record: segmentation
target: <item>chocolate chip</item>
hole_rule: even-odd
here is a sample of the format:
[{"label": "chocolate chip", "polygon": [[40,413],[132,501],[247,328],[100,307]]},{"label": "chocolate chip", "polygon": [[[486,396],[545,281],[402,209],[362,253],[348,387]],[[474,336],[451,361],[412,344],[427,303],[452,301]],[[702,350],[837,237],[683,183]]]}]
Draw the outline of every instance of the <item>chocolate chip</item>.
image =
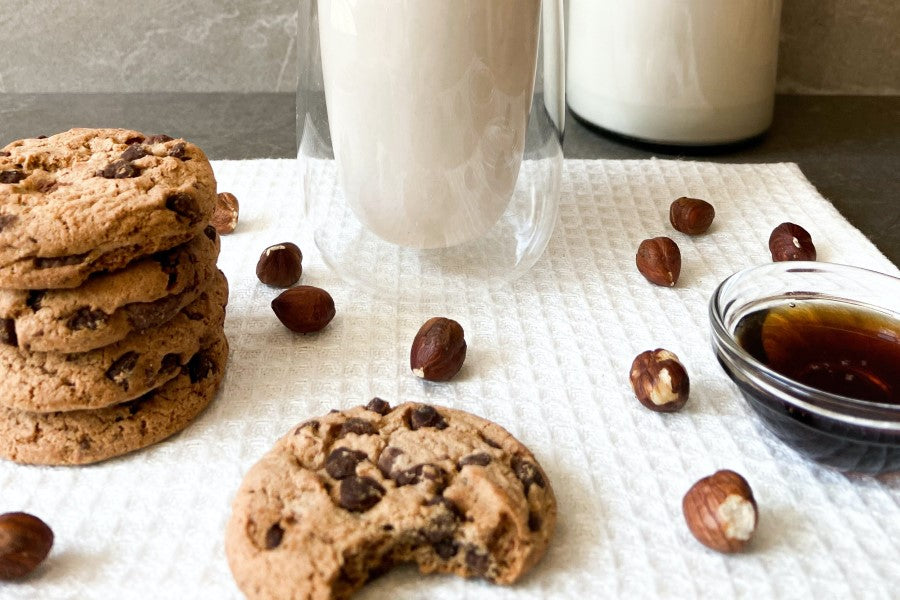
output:
[{"label": "chocolate chip", "polygon": [[38,269],[59,267],[76,265],[82,263],[88,254],[86,252],[85,254],[55,257],[34,257],[33,262],[34,266]]},{"label": "chocolate chip", "polygon": [[127,379],[135,367],[139,357],[138,353],[132,351],[124,354],[114,361],[105,374],[107,378],[115,382],[121,386],[127,391],[129,386]]},{"label": "chocolate chip", "polygon": [[366,409],[370,411],[374,412],[383,416],[388,414],[392,410],[390,404],[381,398],[375,397],[366,405]]},{"label": "chocolate chip", "polygon": [[0,183],[5,184],[14,184],[18,183],[26,178],[27,176],[23,171],[17,170],[5,170],[0,172]]},{"label": "chocolate chip", "polygon": [[382,474],[386,478],[392,478],[394,464],[399,456],[403,455],[404,453],[401,449],[391,446],[387,446],[381,453],[377,461],[377,465]]},{"label": "chocolate chip", "polygon": [[436,465],[428,463],[423,463],[405,470],[394,473],[392,478],[394,479],[398,487],[409,485],[415,485],[424,480],[436,482],[439,489],[446,487],[445,483],[446,475],[445,471],[440,467]]},{"label": "chocolate chip", "polygon": [[215,370],[215,364],[209,355],[206,352],[202,351],[195,354],[190,360],[186,366],[186,370],[189,375],[191,383],[196,383],[201,380],[206,378],[211,372]]},{"label": "chocolate chip", "polygon": [[142,409],[146,402],[152,399],[156,395],[156,390],[152,390],[137,399],[118,405],[127,409],[130,416],[134,416]]},{"label": "chocolate chip", "polygon": [[46,290],[30,290],[25,302],[27,307],[31,309],[34,313],[41,309],[41,303],[46,294]]},{"label": "chocolate chip", "polygon": [[177,158],[184,160],[185,156],[185,142],[179,142],[170,148],[166,155]]},{"label": "chocolate chip", "polygon": [[488,445],[492,447],[497,449],[501,449],[501,445],[492,439],[485,436],[481,433],[479,433],[480,436],[482,440],[483,441]]},{"label": "chocolate chip", "polygon": [[491,461],[491,456],[486,453],[477,453],[465,457],[460,460],[458,464],[458,470],[467,465],[487,466]]},{"label": "chocolate chip", "polygon": [[457,554],[459,550],[459,545],[453,538],[453,537],[449,535],[438,540],[431,542],[431,545],[437,555],[444,560],[448,560]]},{"label": "chocolate chip", "polygon": [[132,178],[137,176],[140,174],[140,170],[131,163],[125,160],[116,160],[105,167],[97,174],[100,176],[107,179],[119,179]]},{"label": "chocolate chip", "polygon": [[339,505],[346,510],[354,512],[364,512],[370,509],[378,503],[385,494],[385,490],[378,482],[371,478],[365,477],[352,476],[341,480],[339,492]]},{"label": "chocolate chip", "polygon": [[0,157],[7,157],[11,156],[11,153],[7,151],[0,151]]},{"label": "chocolate chip", "polygon": [[89,450],[91,447],[91,439],[86,434],[79,439],[79,445],[81,449],[85,450]]},{"label": "chocolate chip", "polygon": [[134,143],[129,145],[127,149],[120,155],[120,159],[126,161],[133,161],[142,158],[148,154],[145,148],[140,143]]},{"label": "chocolate chip", "polygon": [[370,421],[359,418],[348,418],[341,426],[337,438],[341,438],[351,433],[359,435],[376,435],[377,431]]},{"label": "chocolate chip", "polygon": [[125,142],[126,145],[138,144],[143,143],[145,139],[144,136],[134,136],[126,139]]},{"label": "chocolate chip", "polygon": [[175,353],[170,353],[165,355],[161,361],[160,369],[160,373],[169,373],[180,368],[181,364],[181,360],[179,355]]},{"label": "chocolate chip", "polygon": [[332,478],[340,480],[350,476],[355,475],[356,468],[359,463],[368,458],[364,452],[353,450],[345,447],[341,447],[332,451],[328,456],[325,463],[325,470]]},{"label": "chocolate chip", "polygon": [[282,542],[284,531],[282,527],[277,523],[275,523],[267,530],[265,538],[265,544],[266,550],[271,550],[278,547]]},{"label": "chocolate chip", "polygon": [[435,496],[426,502],[426,506],[443,506],[455,519],[460,521],[465,520],[465,514],[454,502],[443,496]]},{"label": "chocolate chip", "polygon": [[305,428],[310,428],[314,433],[318,432],[320,425],[319,420],[310,420],[302,423],[296,427],[294,431],[294,435],[299,435],[301,431]]},{"label": "chocolate chip", "polygon": [[177,270],[173,270],[167,273],[168,277],[166,288],[167,291],[174,289],[178,282],[178,276],[179,274]]},{"label": "chocolate chip", "polygon": [[535,532],[540,529],[542,524],[542,520],[540,516],[536,513],[530,511],[528,521],[528,526],[530,531]]},{"label": "chocolate chip", "polygon": [[394,526],[391,524],[386,524],[382,525],[382,530],[385,531],[392,531],[394,530]]},{"label": "chocolate chip", "polygon": [[167,142],[173,140],[173,138],[167,135],[163,134],[160,134],[151,136],[147,139],[147,143],[150,144],[162,143]]},{"label": "chocolate chip", "polygon": [[487,572],[490,565],[490,557],[486,554],[482,552],[475,546],[470,546],[466,552],[465,561],[468,568],[476,575],[483,575]]},{"label": "chocolate chip", "polygon": [[435,408],[429,405],[420,405],[413,409],[409,416],[409,425],[412,430],[416,430],[423,427],[434,427],[438,429],[444,429],[448,426],[443,417],[439,414]]},{"label": "chocolate chip", "polygon": [[3,231],[7,227],[13,224],[18,220],[18,216],[16,215],[0,214],[0,231]]},{"label": "chocolate chip", "polygon": [[179,261],[180,248],[176,248],[166,251],[154,254],[152,258],[159,263],[161,270],[165,273],[170,275],[169,284],[172,283],[171,275],[176,274]]},{"label": "chocolate chip", "polygon": [[15,328],[15,320],[8,318],[0,319],[0,342],[8,345],[15,346],[17,345],[17,336]]},{"label": "chocolate chip", "polygon": [[206,237],[212,241],[216,240],[217,233],[215,228],[211,225],[207,225],[204,230]]},{"label": "chocolate chip", "polygon": [[74,331],[86,329],[95,330],[100,326],[104,324],[108,321],[108,315],[102,311],[98,310],[92,310],[88,307],[81,307],[68,319],[66,324],[69,329]]},{"label": "chocolate chip", "polygon": [[518,456],[514,456],[511,462],[511,466],[516,476],[524,485],[525,494],[528,494],[531,485],[536,485],[540,487],[545,487],[545,483],[544,478],[535,464]]},{"label": "chocolate chip", "polygon": [[35,137],[34,139],[47,139],[47,136],[42,134]]},{"label": "chocolate chip", "polygon": [[121,309],[127,315],[129,322],[134,330],[140,332],[160,325],[168,321],[178,313],[183,299],[182,295],[166,296],[154,302],[144,303],[135,303],[126,305]]},{"label": "chocolate chip", "polygon": [[507,545],[509,537],[516,529],[510,517],[505,513],[501,513],[499,521],[489,533],[487,541],[487,547],[490,553],[495,554]]},{"label": "chocolate chip", "polygon": [[198,223],[203,216],[199,205],[196,199],[188,194],[179,192],[169,196],[165,202],[166,208],[189,220],[191,224]]}]

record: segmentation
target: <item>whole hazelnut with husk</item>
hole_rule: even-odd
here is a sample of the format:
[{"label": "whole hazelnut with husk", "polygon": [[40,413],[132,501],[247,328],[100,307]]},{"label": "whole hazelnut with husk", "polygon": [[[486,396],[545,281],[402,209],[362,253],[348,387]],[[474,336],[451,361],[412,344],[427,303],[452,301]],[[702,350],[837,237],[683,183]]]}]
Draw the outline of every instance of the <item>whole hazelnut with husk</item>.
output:
[{"label": "whole hazelnut with husk", "polygon": [[696,482],[684,496],[682,505],[684,517],[689,529],[696,539],[709,548],[724,553],[734,553],[744,550],[754,533],[758,519],[757,505],[748,482],[738,473],[728,470],[721,470]]},{"label": "whole hazelnut with husk", "polygon": [[816,261],[816,250],[811,239],[811,235],[802,227],[794,223],[786,222],[775,227],[770,235],[768,245],[774,262],[791,261]]},{"label": "whole hazelnut with husk", "polygon": [[278,319],[290,330],[299,333],[313,333],[321,330],[332,320],[336,313],[333,299],[327,291],[313,286],[297,286],[284,291],[272,301],[271,306]]},{"label": "whole hazelnut with husk", "polygon": [[437,382],[446,381],[456,375],[461,368],[465,359],[467,347],[463,329],[459,323],[451,319],[440,317],[430,319],[424,323],[414,338],[410,353],[410,367],[415,375],[426,380]]},{"label": "whole hazelnut with husk", "polygon": [[0,515],[0,580],[12,580],[21,578],[29,574],[40,565],[49,553],[53,543],[54,537],[52,530],[40,519],[25,512],[13,512]]},{"label": "whole hazelnut with husk", "polygon": [[648,409],[658,412],[674,412],[682,409],[689,397],[689,378],[684,367],[675,354],[665,349],[658,349],[643,352],[634,358],[630,372],[630,381],[636,397]]},{"label": "whole hazelnut with husk", "polygon": [[715,208],[709,203],[700,199],[681,197],[672,202],[669,213],[670,222],[677,231],[691,235],[698,235],[706,232],[710,226],[715,216]]},{"label": "whole hazelnut with husk", "polygon": [[220,235],[229,234],[233,232],[238,224],[239,208],[239,203],[237,199],[233,194],[226,192],[218,193],[213,214],[210,222]]},{"label": "whole hazelnut with husk", "polygon": [[650,282],[662,286],[671,287],[675,285],[680,274],[681,264],[681,255],[677,244],[670,238],[662,236],[642,241],[636,255],[636,265],[640,273]]},{"label": "whole hazelnut with husk", "polygon": [[302,254],[300,250],[294,243],[285,242],[270,246],[263,251],[256,266],[256,272],[258,279],[263,283],[275,287],[285,288],[297,283],[302,273]]}]

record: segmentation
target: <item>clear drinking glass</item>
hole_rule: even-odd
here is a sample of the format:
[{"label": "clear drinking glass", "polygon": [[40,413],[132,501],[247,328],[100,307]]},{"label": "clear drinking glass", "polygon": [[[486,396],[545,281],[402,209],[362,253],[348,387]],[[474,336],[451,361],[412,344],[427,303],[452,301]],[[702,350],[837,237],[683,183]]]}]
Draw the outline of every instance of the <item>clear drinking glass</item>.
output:
[{"label": "clear drinking glass", "polygon": [[299,0],[298,158],[305,215],[323,260],[344,279],[380,296],[392,298],[438,294],[480,283],[496,285],[519,276],[534,264],[546,247],[556,221],[562,166],[561,140],[565,116],[563,0]]}]

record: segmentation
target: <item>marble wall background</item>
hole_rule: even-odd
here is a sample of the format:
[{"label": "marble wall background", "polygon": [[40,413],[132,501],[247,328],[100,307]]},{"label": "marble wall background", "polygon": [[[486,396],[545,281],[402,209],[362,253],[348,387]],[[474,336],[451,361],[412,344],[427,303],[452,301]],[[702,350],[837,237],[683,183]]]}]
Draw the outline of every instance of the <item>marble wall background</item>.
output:
[{"label": "marble wall background", "polygon": [[[0,93],[33,92],[258,91],[293,91],[296,80],[295,35],[296,0],[187,0],[0,0]],[[784,0],[779,80],[779,91],[791,93],[859,94],[900,94],[900,0]]]}]

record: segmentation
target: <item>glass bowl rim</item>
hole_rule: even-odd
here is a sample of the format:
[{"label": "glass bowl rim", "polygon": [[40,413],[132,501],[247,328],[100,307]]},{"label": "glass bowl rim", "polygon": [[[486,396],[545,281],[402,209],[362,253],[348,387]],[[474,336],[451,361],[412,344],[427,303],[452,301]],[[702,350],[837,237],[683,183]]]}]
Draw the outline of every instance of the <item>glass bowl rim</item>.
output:
[{"label": "glass bowl rim", "polygon": [[[856,266],[816,261],[784,261],[753,266],[738,271],[727,277],[716,287],[709,300],[709,312],[714,350],[719,359],[728,362],[745,376],[750,377],[753,385],[763,384],[769,393],[781,400],[815,414],[850,424],[900,432],[900,404],[872,402],[829,392],[804,384],[779,373],[753,357],[738,344],[732,332],[725,323],[724,316],[733,309],[732,304],[723,307],[721,299],[729,284],[740,278],[753,278],[761,274],[801,272],[826,273],[838,276],[852,283],[855,276],[876,277],[900,286],[900,277]],[[779,294],[760,294],[753,302],[784,298],[790,291]],[[890,307],[878,306],[868,303],[853,302],[894,314],[898,311]],[[854,302],[850,299],[833,294],[823,295],[824,299]],[[803,293],[809,297],[817,291],[804,288]],[[747,306],[746,302],[737,307],[738,310]],[[884,418],[877,418],[874,414],[880,414]]]}]

